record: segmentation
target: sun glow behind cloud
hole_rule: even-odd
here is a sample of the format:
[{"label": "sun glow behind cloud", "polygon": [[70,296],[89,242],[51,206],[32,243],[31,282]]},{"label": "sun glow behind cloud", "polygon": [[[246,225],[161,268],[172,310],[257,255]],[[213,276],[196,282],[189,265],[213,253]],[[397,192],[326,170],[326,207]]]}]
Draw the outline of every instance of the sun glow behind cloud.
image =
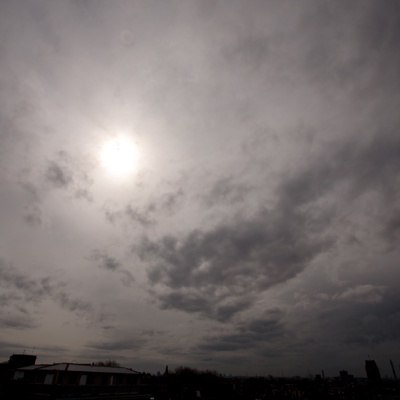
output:
[{"label": "sun glow behind cloud", "polygon": [[122,177],[131,174],[136,168],[138,161],[138,149],[136,144],[130,139],[124,136],[119,136],[108,140],[103,144],[101,152],[101,160],[103,165],[111,174]]}]

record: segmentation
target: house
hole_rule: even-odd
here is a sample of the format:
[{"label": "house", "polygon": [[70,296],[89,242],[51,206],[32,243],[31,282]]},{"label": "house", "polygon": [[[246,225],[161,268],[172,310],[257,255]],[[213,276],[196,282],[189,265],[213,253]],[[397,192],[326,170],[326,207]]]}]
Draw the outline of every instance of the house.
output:
[{"label": "house", "polygon": [[102,366],[91,364],[65,363],[45,364],[41,365],[23,362],[24,366],[13,365],[14,368],[8,368],[8,377],[2,380],[2,384],[0,388],[0,397],[6,399],[40,399],[45,398],[52,399],[67,398],[96,397],[100,396],[105,399],[128,394],[130,398],[150,399],[149,386],[142,383],[143,374],[130,368],[111,366]]},{"label": "house", "polygon": [[120,367],[100,366],[89,364],[65,363],[58,363],[50,365],[32,365],[15,369],[14,380],[23,380],[26,382],[50,385],[80,385],[78,386],[91,385],[103,386],[112,385],[136,385],[140,384],[141,373],[128,368]]}]

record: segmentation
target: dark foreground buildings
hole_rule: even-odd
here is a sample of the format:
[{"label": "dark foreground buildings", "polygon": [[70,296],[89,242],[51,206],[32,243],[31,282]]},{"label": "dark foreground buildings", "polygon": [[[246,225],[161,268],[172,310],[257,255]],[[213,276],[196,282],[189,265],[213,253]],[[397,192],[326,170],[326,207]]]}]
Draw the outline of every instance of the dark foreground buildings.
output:
[{"label": "dark foreground buildings", "polygon": [[111,400],[121,399],[164,400],[265,400],[270,399],[283,400],[287,399],[310,400],[400,400],[400,388],[397,379],[382,379],[375,361],[369,360],[365,363],[367,378],[356,378],[345,370],[341,370],[337,378],[329,378],[319,375],[305,379],[299,377],[291,378],[257,377],[224,377],[214,371],[200,371],[186,367],[180,367],[170,374],[167,367],[164,374],[155,376],[119,366],[70,363],[36,364],[36,356],[20,355],[12,355],[8,362],[0,364],[0,400],[67,400],[92,400],[96,399]]},{"label": "dark foreground buildings", "polygon": [[88,364],[68,363],[36,364],[36,356],[20,355],[12,355],[7,363],[0,364],[0,400],[54,399],[94,398],[100,397],[104,400],[128,395],[130,399],[151,399],[150,393],[146,393],[147,386],[141,383],[145,374],[123,367]]},{"label": "dark foreground buildings", "polygon": [[381,381],[381,377],[379,369],[375,361],[373,360],[366,360],[365,363],[365,368],[368,380],[368,381],[377,383]]}]

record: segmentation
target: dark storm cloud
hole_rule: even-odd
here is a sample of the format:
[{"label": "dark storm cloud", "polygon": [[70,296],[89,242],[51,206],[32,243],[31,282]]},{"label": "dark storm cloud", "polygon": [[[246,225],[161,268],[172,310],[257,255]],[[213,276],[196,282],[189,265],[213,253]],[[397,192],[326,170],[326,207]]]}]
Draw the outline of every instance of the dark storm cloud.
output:
[{"label": "dark storm cloud", "polygon": [[150,261],[152,265],[148,273],[151,285],[163,284],[172,292],[158,296],[163,308],[175,308],[187,311],[202,312],[213,318],[229,317],[251,305],[253,299],[259,292],[293,277],[304,269],[311,260],[330,246],[330,241],[322,237],[309,238],[305,233],[308,220],[304,213],[279,209],[271,211],[261,210],[249,220],[238,219],[205,232],[198,230],[192,232],[182,239],[166,235],[161,241],[156,242],[146,239],[136,251],[143,260]]},{"label": "dark storm cloud", "polygon": [[[1,2],[0,148],[1,219],[4,258],[24,263],[24,270],[0,262],[0,325],[7,335],[25,335],[27,342],[38,340],[36,335],[54,331],[53,308],[40,314],[50,300],[63,309],[90,318],[98,304],[104,312],[83,334],[69,335],[75,325],[68,320],[58,338],[77,353],[64,353],[69,360],[75,358],[83,339],[90,356],[120,351],[121,358],[137,354],[183,361],[220,360],[221,370],[246,371],[259,356],[264,359],[253,373],[270,373],[269,369],[303,373],[314,356],[316,366],[327,364],[346,368],[349,361],[383,349],[381,354],[397,353],[400,328],[398,284],[400,156],[399,114],[400,50],[400,7],[398,1],[258,1],[188,1],[184,3],[138,2]],[[143,140],[139,171],[121,185],[106,177],[96,161],[102,142],[119,129]],[[135,280],[139,290],[126,290],[111,279],[101,279],[109,298],[119,298],[104,305],[98,279],[89,279],[90,273],[123,280],[128,287]],[[154,330],[140,331],[139,340],[125,333],[146,325],[151,312],[157,314]],[[90,299],[90,304],[61,282],[59,276],[70,277]],[[94,246],[100,250],[93,252],[89,272],[75,268]],[[142,289],[147,290],[162,310],[154,310],[154,302],[142,303]],[[132,261],[121,254],[129,248],[141,259]],[[263,314],[258,310],[279,305],[281,312]],[[40,332],[31,325],[33,315],[41,322]],[[51,230],[40,229],[52,218]],[[68,198],[85,202],[82,208]],[[166,335],[156,333],[162,324]],[[265,358],[280,355],[269,364]]]},{"label": "dark storm cloud", "polygon": [[396,288],[376,287],[369,285],[363,285],[346,293],[339,300],[346,300],[346,308],[343,307],[343,315],[334,317],[335,320],[344,324],[342,329],[336,329],[341,334],[337,336],[345,343],[362,344],[367,344],[371,346],[375,344],[392,343],[400,338],[400,312],[397,306],[400,297]]},{"label": "dark storm cloud", "polygon": [[197,294],[187,293],[183,293],[176,291],[175,292],[159,296],[162,303],[162,308],[166,309],[170,308],[174,308],[188,312],[202,312],[206,313],[209,312],[210,305],[208,301],[202,296]]},{"label": "dark storm cloud", "polygon": [[383,223],[382,234],[386,242],[392,250],[396,249],[399,242],[400,236],[400,209],[395,208],[389,215]]},{"label": "dark storm cloud", "polygon": [[385,292],[385,287],[381,286],[376,286],[368,284],[364,285],[360,285],[353,287],[348,288],[348,289],[336,296],[337,299],[347,301],[365,303],[376,303],[381,301],[384,290]]},{"label": "dark storm cloud", "polygon": [[[293,307],[294,314],[291,319],[291,325],[292,336],[290,342],[290,350],[299,354],[314,354],[318,360],[318,353],[324,345],[325,356],[331,356],[332,362],[343,363],[352,363],[340,355],[361,349],[366,353],[372,354],[376,351],[377,345],[388,348],[389,353],[393,351],[396,342],[399,338],[400,326],[400,313],[397,306],[399,299],[398,290],[394,287],[369,284],[351,285],[338,290],[333,294],[319,293],[316,297],[309,293],[304,295],[308,300],[308,306],[304,307],[300,298]],[[320,362],[325,357],[321,355]]]},{"label": "dark storm cloud", "polygon": [[134,277],[131,272],[123,268],[123,264],[116,259],[116,258],[109,255],[106,252],[98,250],[94,250],[88,258],[91,261],[95,262],[98,267],[105,270],[118,273],[121,277],[122,283],[126,286],[131,286],[134,281],[135,281]]},{"label": "dark storm cloud", "polygon": [[[328,250],[335,243],[336,237],[323,235],[340,210],[339,205],[371,191],[378,193],[382,201],[393,200],[398,194],[398,184],[400,176],[400,136],[392,134],[394,128],[389,124],[382,131],[373,133],[361,143],[355,143],[353,139],[337,145],[326,154],[287,174],[278,187],[276,205],[272,210],[261,209],[250,218],[237,217],[231,221],[222,223],[209,230],[194,230],[181,237],[170,235],[156,241],[145,239],[140,246],[132,247],[141,259],[151,263],[148,274],[151,285],[164,285],[170,290],[166,293],[157,292],[162,308],[174,308],[189,312],[198,312],[218,319],[224,307],[231,307],[231,312],[226,313],[226,319],[251,305],[251,299],[238,303],[235,297],[248,293],[256,294],[272,286],[289,280],[305,269],[316,256]],[[222,185],[222,192],[212,187],[209,198],[224,202],[224,195],[229,192],[226,180]],[[337,198],[335,207],[320,208],[316,202],[331,193]],[[397,231],[395,219],[386,224],[384,231],[389,239]],[[339,197],[333,191],[341,184],[345,189]],[[226,301],[235,303],[224,305]]]},{"label": "dark storm cloud", "polygon": [[348,196],[353,199],[369,190],[377,191],[387,196],[398,194],[397,182],[399,178],[400,164],[400,136],[393,132],[395,127],[389,125],[378,132],[374,132],[372,138],[367,137],[361,142],[357,139],[350,139],[330,150],[329,154],[322,154],[323,159],[319,159],[295,173],[280,184],[280,199],[291,207],[312,202],[329,192],[338,184],[342,182],[349,182]]},{"label": "dark storm cloud", "polygon": [[250,307],[256,296],[248,295],[242,295],[238,298],[226,296],[221,296],[214,304],[215,297],[200,292],[183,290],[183,291],[176,290],[171,293],[159,295],[159,299],[162,309],[176,309],[190,313],[197,313],[222,322],[227,321],[237,313]]},{"label": "dark storm cloud", "polygon": [[229,352],[241,351],[244,349],[259,349],[264,346],[281,339],[285,332],[285,327],[281,321],[282,315],[278,310],[273,310],[262,317],[251,320],[246,323],[237,324],[234,328],[234,332],[224,333],[217,335],[211,335],[204,338],[198,346],[198,349],[204,351]]}]

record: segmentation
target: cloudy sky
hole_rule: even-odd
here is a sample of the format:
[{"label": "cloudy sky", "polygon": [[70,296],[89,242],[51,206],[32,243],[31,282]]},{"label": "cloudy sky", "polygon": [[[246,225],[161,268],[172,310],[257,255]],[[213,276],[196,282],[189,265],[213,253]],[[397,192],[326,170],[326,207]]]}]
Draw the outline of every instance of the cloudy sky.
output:
[{"label": "cloudy sky", "polygon": [[[341,368],[364,377],[364,359],[374,357],[383,374],[391,374],[389,359],[400,364],[400,247],[400,4],[396,1],[263,1],[213,0],[139,1],[16,1],[0,3],[0,357],[5,361],[14,352],[36,353],[39,362],[116,360],[123,365],[153,373],[181,365],[214,369],[227,374],[303,375],[324,372],[334,377]],[[132,169],[115,171],[119,156],[104,163],[104,147],[124,139],[132,145]]]}]

